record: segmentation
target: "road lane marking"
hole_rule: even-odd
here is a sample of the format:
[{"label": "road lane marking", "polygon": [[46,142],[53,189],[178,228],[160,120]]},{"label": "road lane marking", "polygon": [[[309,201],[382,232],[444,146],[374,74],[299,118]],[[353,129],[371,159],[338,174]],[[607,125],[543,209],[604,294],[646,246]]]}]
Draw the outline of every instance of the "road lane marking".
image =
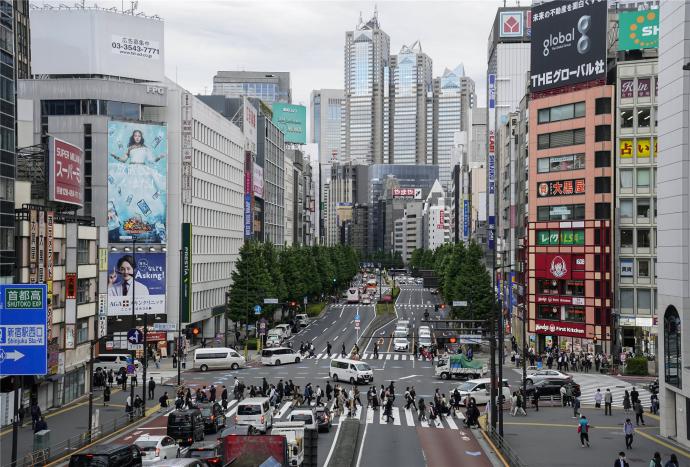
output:
[{"label": "road lane marking", "polygon": [[429,424],[427,420],[426,419],[422,419],[420,423],[422,427],[428,428],[429,426]]},{"label": "road lane marking", "polygon": [[399,359],[399,355],[397,354],[395,354],[393,358],[394,360],[398,360]]},{"label": "road lane marking", "polygon": [[[360,467],[362,455],[369,423],[366,423],[361,442],[360,443],[359,454],[358,452],[356,467]],[[328,458],[324,466],[328,467]],[[336,438],[337,436],[337,431],[336,433]],[[330,454],[329,452],[329,456],[330,458]],[[340,424],[339,427],[337,428],[340,428]]]},{"label": "road lane marking", "polygon": [[443,426],[440,420],[440,416],[437,416],[434,420],[435,427],[438,428],[443,428]]},{"label": "road lane marking", "polygon": [[341,310],[339,317],[340,318],[342,318],[345,307],[342,307]]},{"label": "road lane marking", "polygon": [[347,328],[348,327],[343,328],[342,332],[344,332],[348,329]]},{"label": "road lane marking", "polygon": [[392,411],[393,423],[395,425],[400,426],[401,424],[399,409],[398,407],[392,407]]},{"label": "road lane marking", "polygon": [[398,380],[403,380],[412,378],[417,377],[422,375],[416,375],[412,374],[414,375],[410,375],[398,378]]},{"label": "road lane marking", "polygon": [[391,354],[387,354],[386,356],[386,360],[390,360],[391,358]]},{"label": "road lane marking", "polygon": [[[342,424],[338,422],[338,427],[336,431],[335,435],[326,459],[324,463],[324,466],[328,467],[329,466],[329,462],[332,456],[335,449],[336,442],[338,438],[339,434]],[[363,445],[364,437],[362,440],[362,447]],[[361,449],[360,451],[360,458],[361,456]],[[365,434],[366,432],[366,427],[365,429]]]},{"label": "road lane marking", "polygon": [[322,353],[318,353],[320,354],[317,354],[316,359],[321,359],[323,354]]},{"label": "road lane marking", "polygon": [[450,428],[450,429],[455,430],[459,429],[458,428],[452,417],[447,417],[446,420]]},{"label": "road lane marking", "polygon": [[408,426],[415,426],[414,419],[411,409],[406,408],[404,409],[406,420],[406,422]]},{"label": "road lane marking", "polygon": [[374,417],[374,411],[372,407],[368,407],[367,410],[366,419],[366,423],[369,424],[373,423]]},{"label": "road lane marking", "polygon": [[338,339],[339,335],[336,335],[333,339],[334,342]]},{"label": "road lane marking", "polygon": [[336,320],[334,320],[331,324],[333,325],[334,324],[338,321]]},{"label": "road lane marking", "polygon": [[291,406],[291,402],[285,402],[283,405],[275,418],[277,418],[279,419],[283,417],[290,407]]}]

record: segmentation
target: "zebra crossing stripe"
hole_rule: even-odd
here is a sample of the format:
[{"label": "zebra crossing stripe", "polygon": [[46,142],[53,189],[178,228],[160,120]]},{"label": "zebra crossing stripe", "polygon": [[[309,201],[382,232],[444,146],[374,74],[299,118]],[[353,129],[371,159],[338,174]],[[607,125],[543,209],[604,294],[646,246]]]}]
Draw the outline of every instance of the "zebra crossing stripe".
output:
[{"label": "zebra crossing stripe", "polygon": [[386,356],[386,360],[390,360],[391,358],[391,354],[387,354]]},{"label": "zebra crossing stripe", "polygon": [[285,415],[289,408],[291,404],[291,402],[285,402],[281,408],[276,418],[280,419],[281,418]]},{"label": "zebra crossing stripe", "polygon": [[364,353],[363,358],[366,359],[370,358],[370,354],[365,354]]},{"label": "zebra crossing stripe", "polygon": [[369,424],[373,423],[374,419],[374,411],[372,407],[368,407],[367,410],[366,419],[366,423]]},{"label": "zebra crossing stripe", "polygon": [[399,356],[400,355],[396,354],[393,356],[393,360],[398,360]]},{"label": "zebra crossing stripe", "polygon": [[427,420],[426,419],[422,419],[420,423],[422,427],[428,428],[429,426],[429,424]]},{"label": "zebra crossing stripe", "polygon": [[415,426],[414,419],[411,409],[403,409],[405,413],[406,421],[407,425],[410,426]]},{"label": "zebra crossing stripe", "polygon": [[446,421],[450,428],[450,429],[455,430],[459,429],[458,428],[452,417],[448,416],[447,418],[446,416]]},{"label": "zebra crossing stripe", "polygon": [[401,423],[399,409],[398,407],[392,407],[392,410],[393,424],[398,426],[402,424]]},{"label": "zebra crossing stripe", "polygon": [[435,427],[438,428],[443,428],[443,424],[441,423],[440,418],[438,415],[434,420]]},{"label": "zebra crossing stripe", "polygon": [[319,353],[316,357],[316,359],[321,359],[323,354],[321,353]]}]

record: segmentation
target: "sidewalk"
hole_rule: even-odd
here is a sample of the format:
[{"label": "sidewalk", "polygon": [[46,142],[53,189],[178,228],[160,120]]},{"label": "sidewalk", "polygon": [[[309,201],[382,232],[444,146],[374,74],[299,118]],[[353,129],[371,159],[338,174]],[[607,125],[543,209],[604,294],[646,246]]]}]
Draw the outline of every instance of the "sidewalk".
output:
[{"label": "sidewalk", "polygon": [[[50,434],[48,445],[56,445],[88,431],[88,394],[73,403],[44,413]],[[130,388],[128,384],[126,393],[113,384],[111,395],[111,399],[107,407],[103,407],[102,389],[94,390],[93,409],[94,417],[98,411],[99,426],[111,428],[115,420],[125,415],[125,402],[130,393]],[[25,424],[18,430],[18,460],[34,451],[34,439],[30,416],[24,419]],[[0,430],[0,465],[4,466],[11,463],[12,441],[12,426]],[[153,401],[146,399],[146,408],[158,407],[158,399],[166,390],[172,402],[175,396],[173,387],[160,384],[157,376],[152,374],[157,384]],[[142,395],[142,385],[139,381],[139,385],[135,387],[135,395]],[[154,371],[160,371],[162,376],[173,368],[170,358],[170,370],[164,369],[162,364],[160,370]]]}]

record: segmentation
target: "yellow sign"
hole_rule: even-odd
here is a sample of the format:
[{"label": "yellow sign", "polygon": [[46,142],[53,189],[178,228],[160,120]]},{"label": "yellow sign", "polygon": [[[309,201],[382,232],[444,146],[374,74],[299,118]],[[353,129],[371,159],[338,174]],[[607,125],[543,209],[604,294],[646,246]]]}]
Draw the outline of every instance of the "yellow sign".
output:
[{"label": "yellow sign", "polygon": [[657,145],[658,141],[658,137],[655,137],[654,140],[654,157],[657,157],[658,155],[658,147]]},{"label": "yellow sign", "polygon": [[632,158],[633,150],[633,143],[631,139],[621,139],[619,145],[619,158],[624,159]]},{"label": "yellow sign", "polygon": [[637,158],[649,158],[651,150],[651,142],[650,138],[637,138]]},{"label": "yellow sign", "polygon": [[108,250],[105,248],[99,248],[98,252],[99,254],[99,271],[103,272],[108,270]]}]

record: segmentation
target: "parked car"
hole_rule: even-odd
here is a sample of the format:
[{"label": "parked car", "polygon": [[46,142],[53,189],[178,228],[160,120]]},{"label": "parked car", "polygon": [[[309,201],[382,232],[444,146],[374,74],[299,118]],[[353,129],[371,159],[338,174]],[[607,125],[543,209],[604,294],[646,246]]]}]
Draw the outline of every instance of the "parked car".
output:
[{"label": "parked car", "polygon": [[142,454],[140,450],[136,445],[108,444],[102,444],[89,447],[77,454],[73,454],[70,458],[69,467],[138,467],[142,466]]},{"label": "parked car", "polygon": [[222,451],[220,443],[216,440],[211,441],[204,441],[195,443],[189,447],[185,455],[185,458],[192,458],[201,459],[211,466],[222,466],[223,462]]},{"label": "parked car", "polygon": [[154,435],[144,434],[137,438],[133,443],[142,451],[142,461],[143,465],[149,465],[162,460],[175,458],[179,457],[180,452],[180,448],[176,441],[169,436],[161,435]]},{"label": "parked car", "polygon": [[332,427],[332,414],[329,409],[325,406],[319,406],[315,408],[315,413],[317,421],[318,429],[319,431],[323,431],[330,432],[330,428]]},{"label": "parked car", "polygon": [[276,335],[269,335],[268,337],[267,335],[265,346],[266,348],[271,347],[278,347],[282,344],[282,340],[280,336]]},{"label": "parked car", "polygon": [[201,412],[204,423],[204,428],[205,432],[216,433],[226,426],[226,418],[225,413],[220,403],[217,402],[199,403],[197,405]]},{"label": "parked car", "polygon": [[527,375],[525,379],[527,384],[532,384],[546,379],[550,380],[554,380],[571,381],[572,377],[569,375],[556,370],[542,369]]}]

